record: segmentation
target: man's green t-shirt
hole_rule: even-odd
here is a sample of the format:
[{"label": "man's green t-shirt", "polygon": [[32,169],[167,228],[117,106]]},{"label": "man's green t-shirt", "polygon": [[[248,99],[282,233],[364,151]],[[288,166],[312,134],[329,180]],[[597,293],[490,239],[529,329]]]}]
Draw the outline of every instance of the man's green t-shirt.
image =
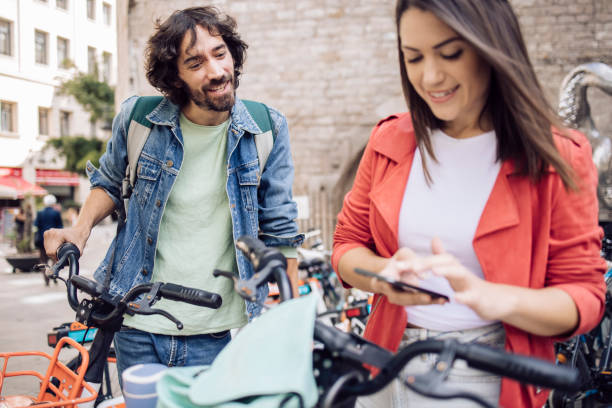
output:
[{"label": "man's green t-shirt", "polygon": [[218,126],[203,126],[195,124],[181,114],[180,123],[184,144],[184,156],[182,165],[171,192],[162,217],[158,239],[152,281],[169,282],[219,293],[223,300],[222,306],[216,310],[184,303],[163,299],[153,306],[169,312],[183,323],[184,329],[179,331],[174,323],[160,315],[146,316],[125,316],[124,325],[154,333],[170,335],[189,335],[211,333],[242,326],[247,323],[245,304],[233,289],[233,281],[223,277],[215,278],[212,274],[214,268],[229,271],[237,271],[235,248],[233,240],[231,215],[226,189],[227,176],[226,153],[229,120]]}]

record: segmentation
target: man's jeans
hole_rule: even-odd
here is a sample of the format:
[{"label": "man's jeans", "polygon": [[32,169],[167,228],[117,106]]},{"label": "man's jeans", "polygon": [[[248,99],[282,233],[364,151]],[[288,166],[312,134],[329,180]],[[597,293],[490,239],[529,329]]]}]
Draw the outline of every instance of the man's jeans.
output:
[{"label": "man's jeans", "polygon": [[154,334],[123,326],[120,331],[115,334],[114,342],[117,359],[117,367],[120,383],[122,380],[121,375],[124,370],[133,365],[147,363],[156,363],[165,365],[169,367],[178,366],[210,365],[217,355],[231,340],[230,330],[217,333],[187,336],[174,336]]}]

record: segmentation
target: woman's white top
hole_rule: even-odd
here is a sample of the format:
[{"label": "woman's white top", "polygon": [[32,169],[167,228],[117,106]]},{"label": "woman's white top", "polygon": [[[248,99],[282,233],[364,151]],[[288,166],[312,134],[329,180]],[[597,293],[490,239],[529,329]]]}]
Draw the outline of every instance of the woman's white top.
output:
[{"label": "woman's white top", "polygon": [[[438,129],[431,133],[432,148],[438,162],[427,156],[427,165],[431,178],[431,184],[427,184],[421,161],[421,150],[416,150],[404,195],[399,218],[399,246],[409,248],[421,255],[431,255],[431,242],[434,237],[440,238],[446,251],[456,257],[460,263],[472,273],[481,278],[483,273],[473,247],[473,239],[482,213],[502,164],[496,160],[497,144],[495,132],[491,131],[474,137],[458,139],[449,136]],[[420,286],[449,295],[450,301],[443,305],[407,306],[408,323],[428,329],[443,331],[463,330],[479,327],[493,323],[482,319],[471,309],[454,301],[452,288],[445,278],[430,275],[420,282]]]}]

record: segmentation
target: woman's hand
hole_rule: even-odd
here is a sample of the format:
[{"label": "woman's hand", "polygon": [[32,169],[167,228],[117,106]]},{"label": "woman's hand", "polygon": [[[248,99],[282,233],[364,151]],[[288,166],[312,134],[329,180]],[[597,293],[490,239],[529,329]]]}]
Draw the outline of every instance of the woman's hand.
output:
[{"label": "woman's hand", "polygon": [[446,253],[440,239],[435,237],[432,241],[432,256],[422,263],[419,272],[423,272],[423,268],[429,268],[434,275],[446,278],[454,291],[454,300],[471,308],[484,320],[503,320],[511,314],[515,306],[512,295],[507,289],[508,285],[495,284],[480,278],[465,268],[453,255]]},{"label": "woman's hand", "polygon": [[432,241],[432,249],[433,255],[423,262],[415,272],[422,273],[428,269],[436,275],[446,278],[455,292],[455,301],[464,304],[472,309],[482,318],[486,320],[499,320],[535,335],[546,336],[567,335],[577,328],[579,321],[578,310],[572,298],[567,292],[555,287],[547,287],[538,289],[528,288],[505,284],[488,282],[476,276],[459,263],[456,258],[445,252],[441,241],[435,237]]},{"label": "woman's hand", "polygon": [[[400,248],[388,262],[386,266],[380,271],[380,274],[394,280],[401,281],[418,286],[418,275],[417,270],[423,270],[424,258],[417,255],[411,250],[407,248]],[[391,303],[398,305],[405,306],[435,304],[442,304],[446,302],[444,299],[439,298],[433,299],[430,295],[418,292],[408,292],[396,289],[390,284],[372,277],[370,284],[373,291],[385,295]]]}]

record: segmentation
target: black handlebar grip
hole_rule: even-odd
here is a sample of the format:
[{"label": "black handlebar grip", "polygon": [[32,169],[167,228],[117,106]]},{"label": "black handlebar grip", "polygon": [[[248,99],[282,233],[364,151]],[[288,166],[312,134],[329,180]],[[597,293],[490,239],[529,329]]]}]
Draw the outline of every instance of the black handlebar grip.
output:
[{"label": "black handlebar grip", "polygon": [[564,366],[560,366],[544,360],[515,354],[510,354],[503,351],[486,346],[472,343],[473,344],[465,344],[465,355],[459,357],[464,357],[471,367],[491,372],[503,376],[515,379],[522,382],[529,383],[545,387],[572,391],[577,390],[580,384],[578,371]]},{"label": "black handlebar grip", "polygon": [[236,243],[237,248],[241,250],[249,259],[253,265],[255,271],[259,271],[272,260],[278,260],[286,267],[287,263],[286,259],[278,249],[274,248],[266,247],[264,243],[258,239],[247,235],[239,237]]},{"label": "black handlebar grip", "polygon": [[58,260],[69,254],[73,254],[75,255],[77,260],[78,260],[80,256],[80,252],[77,246],[72,243],[68,242],[64,242],[58,249],[56,253],[56,255]]},{"label": "black handlebar grip", "polygon": [[222,303],[222,299],[219,294],[213,293],[198,289],[185,287],[180,285],[170,283],[166,283],[160,286],[159,292],[161,296],[169,299],[188,303],[199,306],[207,307],[213,309],[218,309]]},{"label": "black handlebar grip", "polygon": [[249,259],[253,265],[256,271],[258,269],[262,259],[266,252],[267,248],[264,243],[257,239],[250,236],[242,236],[237,240],[236,245]]},{"label": "black handlebar grip", "polygon": [[70,279],[70,283],[76,287],[76,288],[89,294],[96,297],[101,295],[104,291],[104,287],[99,283],[95,281],[88,279],[78,275],[73,275]]}]

